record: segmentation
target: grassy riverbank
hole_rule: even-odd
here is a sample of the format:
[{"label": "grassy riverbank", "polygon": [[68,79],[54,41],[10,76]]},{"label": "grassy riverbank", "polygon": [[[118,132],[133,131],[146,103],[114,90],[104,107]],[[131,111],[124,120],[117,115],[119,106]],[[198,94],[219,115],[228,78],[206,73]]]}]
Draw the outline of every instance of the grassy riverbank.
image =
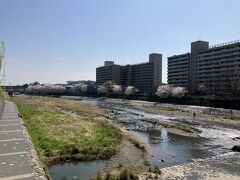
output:
[{"label": "grassy riverbank", "polygon": [[111,157],[116,152],[117,148],[121,141],[121,132],[106,121],[104,112],[96,107],[75,101],[46,97],[15,97],[10,100],[16,103],[19,111],[31,136],[40,158],[45,164],[69,160],[82,160],[103,159]]}]

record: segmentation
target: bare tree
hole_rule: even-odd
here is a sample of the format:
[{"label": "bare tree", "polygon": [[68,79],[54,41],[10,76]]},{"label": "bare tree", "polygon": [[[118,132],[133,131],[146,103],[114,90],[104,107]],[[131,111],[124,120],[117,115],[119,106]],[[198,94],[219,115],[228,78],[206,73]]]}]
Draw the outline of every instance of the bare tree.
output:
[{"label": "bare tree", "polygon": [[232,97],[235,97],[240,95],[240,72],[236,70],[234,72],[233,70],[233,74],[232,72],[230,76],[227,76],[226,74],[226,81],[225,79],[226,87],[228,90],[228,91]]},{"label": "bare tree", "polygon": [[211,96],[215,96],[217,92],[217,89],[215,83],[214,85],[214,81],[215,81],[213,77],[211,76],[208,80],[203,83],[204,84],[199,85],[199,90],[203,92],[203,93],[208,95]]}]

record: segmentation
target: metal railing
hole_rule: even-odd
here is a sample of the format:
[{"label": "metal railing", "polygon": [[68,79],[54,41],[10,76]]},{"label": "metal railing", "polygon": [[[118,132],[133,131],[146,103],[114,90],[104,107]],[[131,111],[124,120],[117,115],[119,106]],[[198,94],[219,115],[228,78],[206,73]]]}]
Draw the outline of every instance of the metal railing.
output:
[{"label": "metal railing", "polygon": [[233,44],[240,43],[240,40],[234,40],[236,41],[224,42],[226,43],[221,43],[214,45],[210,46],[209,49],[213,48],[220,47]]}]

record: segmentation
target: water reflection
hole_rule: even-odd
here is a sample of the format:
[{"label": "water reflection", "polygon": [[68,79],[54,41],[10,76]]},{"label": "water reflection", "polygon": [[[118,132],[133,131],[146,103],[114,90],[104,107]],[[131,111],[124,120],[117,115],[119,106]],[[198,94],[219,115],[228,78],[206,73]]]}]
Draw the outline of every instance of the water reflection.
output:
[{"label": "water reflection", "polygon": [[93,161],[91,162],[80,162],[76,164],[77,163],[69,163],[59,164],[53,165],[49,167],[49,172],[53,180],[67,180],[74,179],[83,180],[92,179],[90,178],[97,175],[99,171],[103,170],[106,165],[106,161]]},{"label": "water reflection", "polygon": [[141,131],[133,131],[134,136],[135,135],[145,143],[148,144],[151,152],[151,165],[157,165],[161,167],[167,167],[185,163],[193,161],[191,160],[193,159],[201,157],[202,158],[210,156],[210,152],[205,150],[200,147],[204,145],[204,141],[198,138],[182,136],[170,133],[164,128],[160,129],[157,129],[149,130],[145,132]]}]

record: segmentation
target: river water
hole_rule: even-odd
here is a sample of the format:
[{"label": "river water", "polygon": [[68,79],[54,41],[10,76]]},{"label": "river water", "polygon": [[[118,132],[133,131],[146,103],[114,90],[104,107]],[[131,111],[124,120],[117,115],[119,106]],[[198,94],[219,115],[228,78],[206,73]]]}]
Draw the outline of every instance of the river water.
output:
[{"label": "river water", "polygon": [[[110,115],[112,119],[124,125],[127,130],[134,135],[149,148],[151,157],[151,166],[157,165],[162,168],[183,164],[219,156],[229,153],[232,146],[237,143],[232,139],[235,137],[240,137],[240,131],[235,129],[227,128],[220,126],[207,124],[203,122],[199,122],[182,119],[172,118],[162,115],[150,112],[144,109],[142,105],[148,105],[154,103],[139,101],[129,101],[117,99],[99,98],[73,97],[72,98],[78,100],[84,103],[92,104],[104,109]],[[82,179],[90,179],[91,176],[95,175],[105,167],[105,162],[92,161],[92,164],[87,163],[55,165],[49,168],[50,175],[55,179],[69,179],[73,178]],[[186,125],[195,129],[198,133],[198,137],[191,137],[169,132],[168,130],[144,121],[145,118],[154,119],[164,123],[168,122],[176,124]],[[236,167],[234,167],[230,171],[235,171]]]}]

